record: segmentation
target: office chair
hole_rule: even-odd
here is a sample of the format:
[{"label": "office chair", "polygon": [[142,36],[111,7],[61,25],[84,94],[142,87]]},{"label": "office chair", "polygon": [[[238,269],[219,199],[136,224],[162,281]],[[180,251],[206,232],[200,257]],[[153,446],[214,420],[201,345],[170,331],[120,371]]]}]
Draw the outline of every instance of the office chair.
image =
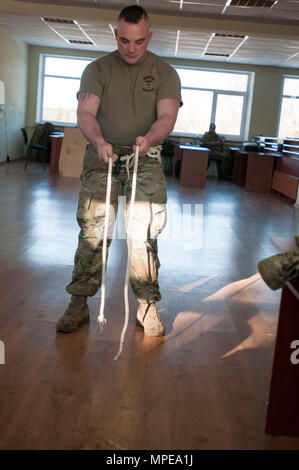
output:
[{"label": "office chair", "polygon": [[[24,144],[26,149],[25,160],[25,164],[24,169],[26,169],[30,156],[30,151],[31,149],[42,150],[49,154],[49,147],[48,145],[44,145],[37,143],[33,143],[28,145],[28,136],[27,132],[25,128],[21,128],[22,136],[23,134]],[[46,167],[44,161],[44,171]]]},{"label": "office chair", "polygon": [[174,151],[174,144],[168,141],[164,141],[162,145],[161,157],[162,161],[163,170],[165,175],[171,175],[172,173],[172,159]]},{"label": "office chair", "polygon": [[21,131],[23,136],[25,149],[27,150],[28,138],[27,132],[25,128],[21,128]]}]

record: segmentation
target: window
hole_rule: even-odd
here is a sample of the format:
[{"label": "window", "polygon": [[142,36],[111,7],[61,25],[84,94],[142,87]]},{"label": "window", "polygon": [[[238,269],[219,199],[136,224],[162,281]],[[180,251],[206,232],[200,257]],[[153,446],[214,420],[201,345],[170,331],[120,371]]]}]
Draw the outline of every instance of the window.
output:
[{"label": "window", "polygon": [[37,111],[37,122],[50,121],[59,124],[75,124],[77,121],[76,113],[77,105],[77,99],[76,95],[79,89],[81,76],[85,68],[93,59],[70,58],[41,55],[40,64],[40,70],[39,95]]},{"label": "window", "polygon": [[215,122],[217,133],[232,139],[242,139],[246,138],[245,134],[246,124],[245,119],[248,114],[249,99],[252,92],[252,74],[247,72],[241,72],[217,70],[191,69],[175,67],[180,76],[182,85],[182,99],[185,105],[180,109],[178,118],[173,133],[194,136],[202,135],[207,131],[211,122]]},{"label": "window", "polygon": [[299,77],[293,76],[284,76],[283,81],[281,102],[280,113],[279,125],[278,138],[283,139],[288,137],[295,138],[299,138]]}]

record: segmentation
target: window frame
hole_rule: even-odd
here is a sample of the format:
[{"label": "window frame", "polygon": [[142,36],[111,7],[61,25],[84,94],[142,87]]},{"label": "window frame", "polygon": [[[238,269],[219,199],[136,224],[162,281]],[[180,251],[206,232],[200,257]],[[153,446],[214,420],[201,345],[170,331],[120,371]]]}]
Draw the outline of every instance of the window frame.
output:
[{"label": "window frame", "polygon": [[[248,139],[253,91],[254,77],[254,72],[230,69],[213,68],[184,66],[171,64],[176,69],[184,69],[198,71],[205,71],[210,72],[236,74],[248,76],[247,87],[247,91],[236,91],[211,88],[206,88],[182,86],[182,89],[209,91],[213,93],[211,116],[210,122],[215,122],[218,95],[235,95],[244,97],[240,130],[240,135],[221,134],[228,140],[236,141]],[[38,94],[37,92],[36,115],[36,123],[42,123],[47,122],[42,119],[43,112],[44,90],[45,78],[48,77],[78,80],[80,83],[80,78],[58,75],[46,74],[45,71],[46,58],[59,58],[72,60],[94,61],[95,57],[86,57],[41,53],[39,57]],[[172,132],[170,136],[198,138],[204,134],[197,134],[181,132]],[[51,121],[55,126],[72,127],[76,127],[77,123],[64,122],[60,121]],[[295,77],[291,75],[284,75],[284,77]],[[282,93],[283,87],[282,85],[281,96],[281,103],[282,105]],[[280,121],[280,112],[279,114],[279,123]]]},{"label": "window frame", "polygon": [[[80,85],[81,75],[79,78],[75,77],[58,75],[46,74],[45,71],[46,58],[57,58],[73,60],[93,61],[96,58],[88,57],[83,57],[54,54],[41,53],[39,57],[39,64],[38,87],[37,99],[36,110],[36,123],[45,123],[46,121],[42,119],[43,112],[44,92],[45,77],[78,80]],[[77,127],[77,123],[64,122],[60,121],[51,121],[52,124],[56,126],[69,127]]]},{"label": "window frame", "polygon": [[[208,91],[213,93],[212,105],[210,122],[215,122],[218,95],[222,94],[227,95],[242,96],[244,97],[241,122],[239,135],[225,134],[220,134],[228,140],[235,141],[245,140],[248,139],[250,119],[252,102],[254,78],[254,72],[236,70],[230,69],[193,67],[185,66],[171,65],[176,69],[184,69],[198,71],[205,71],[210,72],[236,74],[248,76],[247,87],[246,91],[237,91],[212,88],[206,88],[182,86],[182,89],[196,90],[203,91]],[[184,133],[178,132],[172,132],[171,136],[177,137],[181,136],[182,137],[199,138],[203,136],[203,134]]]},{"label": "window frame", "polygon": [[292,98],[299,99],[299,95],[284,95],[283,90],[284,90],[285,80],[286,79],[288,78],[295,79],[299,80],[299,75],[285,74],[283,74],[282,79],[280,97],[280,101],[278,117],[276,134],[281,144],[286,137],[279,137],[279,133],[281,121],[283,98]]}]

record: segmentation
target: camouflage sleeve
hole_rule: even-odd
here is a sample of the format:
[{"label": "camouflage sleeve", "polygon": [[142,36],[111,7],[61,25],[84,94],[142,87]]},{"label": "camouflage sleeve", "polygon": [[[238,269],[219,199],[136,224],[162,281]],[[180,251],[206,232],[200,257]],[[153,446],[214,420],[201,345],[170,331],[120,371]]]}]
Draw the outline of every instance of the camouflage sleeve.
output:
[{"label": "camouflage sleeve", "polygon": [[299,250],[275,255],[269,257],[262,260],[258,263],[258,270],[265,283],[273,290],[276,290],[284,287],[286,282],[291,280],[298,276],[299,272]]}]

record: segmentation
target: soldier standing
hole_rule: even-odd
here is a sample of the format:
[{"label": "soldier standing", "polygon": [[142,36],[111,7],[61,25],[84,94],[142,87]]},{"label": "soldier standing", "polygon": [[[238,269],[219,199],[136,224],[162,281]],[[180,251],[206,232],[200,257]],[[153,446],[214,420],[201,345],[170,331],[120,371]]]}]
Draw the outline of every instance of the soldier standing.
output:
[{"label": "soldier standing", "polygon": [[[157,237],[164,227],[166,214],[166,184],[160,159],[161,144],[173,129],[181,102],[181,85],[177,72],[167,63],[147,50],[152,34],[147,13],[142,7],[134,5],[124,8],[119,15],[115,33],[118,49],[90,63],[83,72],[78,97],[78,125],[88,143],[84,157],[77,213],[77,219],[80,229],[78,246],[75,257],[72,279],[66,290],[72,297],[64,315],[57,321],[57,331],[70,333],[89,320],[87,297],[95,295],[101,285],[102,267],[102,256],[108,164],[110,157],[114,162],[110,206],[117,214],[118,195],[125,195],[128,204],[132,185],[132,158],[139,145],[139,159],[133,223],[130,268],[130,283],[135,296],[140,304],[137,314],[137,324],[143,327],[147,336],[164,336],[164,328],[154,303],[161,299],[158,281],[159,260],[157,254]],[[113,236],[109,236],[107,242],[109,248]]]}]

